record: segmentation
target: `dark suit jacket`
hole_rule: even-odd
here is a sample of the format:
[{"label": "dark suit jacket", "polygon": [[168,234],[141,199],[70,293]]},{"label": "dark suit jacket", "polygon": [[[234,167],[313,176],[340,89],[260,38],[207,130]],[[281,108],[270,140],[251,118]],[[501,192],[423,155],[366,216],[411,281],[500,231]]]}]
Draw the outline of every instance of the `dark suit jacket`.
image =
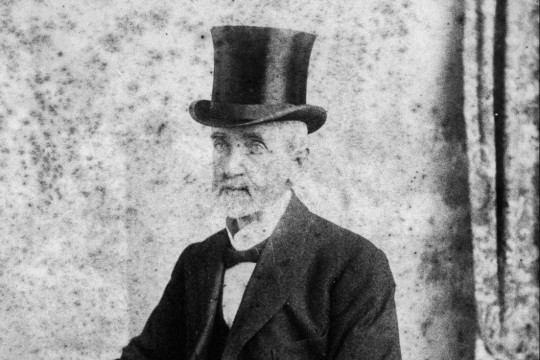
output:
[{"label": "dark suit jacket", "polygon": [[[238,312],[231,329],[222,360],[281,359],[289,360],[300,359],[356,359],[360,360],[401,359],[394,296],[395,284],[385,255],[367,240],[312,213],[293,195],[290,204],[273,234],[269,239],[247,287]],[[181,255],[174,269],[170,280],[159,303],[152,313],[141,334],[133,339],[123,350],[121,360],[183,360],[208,359],[208,344],[214,323],[224,268],[221,254],[228,241],[227,232],[222,230],[204,241],[190,245]]]}]

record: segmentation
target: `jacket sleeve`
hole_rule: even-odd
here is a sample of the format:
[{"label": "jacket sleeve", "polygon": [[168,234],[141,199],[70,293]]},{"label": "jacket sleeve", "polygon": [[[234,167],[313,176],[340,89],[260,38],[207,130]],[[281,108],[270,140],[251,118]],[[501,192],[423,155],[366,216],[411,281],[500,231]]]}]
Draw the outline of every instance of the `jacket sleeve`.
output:
[{"label": "jacket sleeve", "polygon": [[329,359],[344,360],[400,360],[401,356],[396,311],[394,299],[395,285],[386,256],[380,250],[376,250],[369,256],[356,256],[349,262],[336,282],[331,295],[332,307],[329,334]]},{"label": "jacket sleeve", "polygon": [[185,318],[185,297],[184,266],[187,248],[180,257],[173,271],[170,279],[158,304],[152,312],[143,329],[140,335],[133,338],[126,347],[123,348],[120,360],[168,360],[170,359],[181,360],[185,359],[185,341],[184,343],[186,329]]}]

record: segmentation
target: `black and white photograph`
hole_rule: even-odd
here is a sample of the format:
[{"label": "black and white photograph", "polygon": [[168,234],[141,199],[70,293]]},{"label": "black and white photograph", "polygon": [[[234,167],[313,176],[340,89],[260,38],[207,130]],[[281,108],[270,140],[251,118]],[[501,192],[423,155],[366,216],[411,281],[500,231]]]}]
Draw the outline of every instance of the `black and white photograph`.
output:
[{"label": "black and white photograph", "polygon": [[539,34],[539,3],[531,0],[325,0],[161,0],[0,0],[0,360],[539,360]]}]

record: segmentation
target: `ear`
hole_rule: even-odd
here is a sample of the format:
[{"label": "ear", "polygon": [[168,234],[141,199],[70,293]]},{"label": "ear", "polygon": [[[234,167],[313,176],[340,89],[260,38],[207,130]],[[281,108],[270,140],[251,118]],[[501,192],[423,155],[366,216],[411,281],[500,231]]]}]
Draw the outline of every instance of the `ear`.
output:
[{"label": "ear", "polygon": [[308,147],[302,147],[293,151],[292,155],[293,159],[300,167],[304,166],[309,159],[309,157],[310,151]]},{"label": "ear", "polygon": [[306,147],[301,147],[291,152],[290,160],[292,160],[292,164],[289,175],[290,176],[289,180],[290,184],[295,184],[300,181],[304,174],[306,170],[306,166],[309,159],[310,150]]}]

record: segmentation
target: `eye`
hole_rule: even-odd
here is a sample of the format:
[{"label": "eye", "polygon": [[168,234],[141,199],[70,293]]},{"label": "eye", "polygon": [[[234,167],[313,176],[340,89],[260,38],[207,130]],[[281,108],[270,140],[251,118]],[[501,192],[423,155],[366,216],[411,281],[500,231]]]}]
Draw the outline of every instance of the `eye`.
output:
[{"label": "eye", "polygon": [[250,155],[260,155],[266,152],[267,148],[265,144],[260,141],[251,141],[246,144],[246,147]]},{"label": "eye", "polygon": [[219,152],[223,152],[227,150],[229,145],[228,144],[227,142],[222,139],[214,139],[213,144],[215,150]]}]

